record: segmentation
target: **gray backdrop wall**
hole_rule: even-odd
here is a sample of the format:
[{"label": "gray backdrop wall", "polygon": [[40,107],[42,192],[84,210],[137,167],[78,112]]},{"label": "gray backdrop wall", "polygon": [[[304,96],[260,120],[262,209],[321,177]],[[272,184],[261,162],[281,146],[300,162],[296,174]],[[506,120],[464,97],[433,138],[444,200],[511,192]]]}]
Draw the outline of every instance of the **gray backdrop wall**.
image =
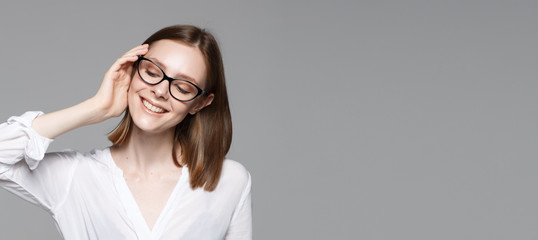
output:
[{"label": "gray backdrop wall", "polygon": [[[538,111],[538,66],[538,1],[424,1],[186,1],[81,3],[45,1],[3,3],[0,9],[0,76],[1,121],[29,110],[54,111],[77,103],[93,95],[110,64],[125,51],[140,43],[153,32],[165,26],[179,23],[194,24],[211,30],[219,40],[224,55],[235,133],[229,157],[243,163],[253,175],[254,239],[538,239]],[[59,237],[51,218],[44,211],[0,190],[0,230],[2,239],[55,239]],[[119,120],[114,120],[77,130],[60,137],[52,144],[51,151],[70,148],[82,151],[108,146],[105,135]]]}]

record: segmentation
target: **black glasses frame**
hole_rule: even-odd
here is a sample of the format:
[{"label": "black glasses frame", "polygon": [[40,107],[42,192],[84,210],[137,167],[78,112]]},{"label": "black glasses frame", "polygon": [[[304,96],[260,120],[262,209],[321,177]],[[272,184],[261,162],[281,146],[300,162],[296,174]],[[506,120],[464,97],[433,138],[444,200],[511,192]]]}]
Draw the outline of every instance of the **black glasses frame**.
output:
[{"label": "black glasses frame", "polygon": [[[175,99],[182,102],[187,102],[191,101],[197,97],[201,95],[205,95],[206,91],[202,89],[195,84],[187,80],[178,78],[172,78],[168,76],[160,66],[151,60],[146,58],[142,56],[139,56],[137,61],[136,62],[137,67],[136,65],[137,72],[139,76],[146,84],[153,85],[157,85],[161,83],[161,82],[165,80],[169,81],[169,94]],[[179,99],[173,95],[172,94],[171,88],[172,84],[172,81],[177,81],[175,80],[186,82],[194,86],[197,90],[197,94],[193,97],[191,99],[183,100]],[[145,81],[140,72],[140,68],[139,68],[141,60],[145,60],[150,62],[159,68],[163,74],[163,78],[159,81],[156,83],[152,83]]]}]

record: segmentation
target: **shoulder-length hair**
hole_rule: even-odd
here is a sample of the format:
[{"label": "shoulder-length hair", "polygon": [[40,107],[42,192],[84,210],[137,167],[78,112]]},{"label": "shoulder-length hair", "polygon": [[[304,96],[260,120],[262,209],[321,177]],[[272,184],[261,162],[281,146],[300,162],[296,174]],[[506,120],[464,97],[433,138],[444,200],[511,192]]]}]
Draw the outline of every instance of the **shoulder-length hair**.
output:
[{"label": "shoulder-length hair", "polygon": [[[214,98],[212,103],[193,115],[188,114],[175,128],[174,141],[172,155],[174,162],[178,167],[183,167],[178,160],[177,151],[178,145],[180,149],[180,155],[184,164],[189,168],[190,182],[192,190],[202,186],[207,191],[214,191],[219,181],[225,156],[230,148],[232,137],[232,125],[226,88],[224,70],[221,52],[213,35],[207,31],[191,25],[174,25],[159,30],[143,42],[151,45],[155,41],[165,39],[176,40],[197,48],[203,53],[206,61],[207,72],[206,87],[205,91],[209,94],[214,93]],[[109,134],[108,139],[115,145],[121,145],[127,141],[131,132],[133,121],[127,109],[119,125]]]}]

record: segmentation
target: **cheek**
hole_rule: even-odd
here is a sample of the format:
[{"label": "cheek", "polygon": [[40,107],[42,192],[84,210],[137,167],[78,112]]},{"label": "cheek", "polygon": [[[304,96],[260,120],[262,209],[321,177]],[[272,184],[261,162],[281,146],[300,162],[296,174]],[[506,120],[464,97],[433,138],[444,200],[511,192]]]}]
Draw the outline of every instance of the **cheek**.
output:
[{"label": "cheek", "polygon": [[133,79],[132,79],[129,87],[128,92],[129,99],[136,93],[143,89],[145,86],[145,85],[141,80],[136,78],[137,77],[133,77]]},{"label": "cheek", "polygon": [[134,100],[135,95],[135,91],[133,87],[131,86],[128,91],[127,96],[127,104],[128,104],[130,108],[132,103],[133,105],[135,98]]},{"label": "cheek", "polygon": [[129,88],[129,92],[130,91],[134,89],[137,90],[143,87],[145,83],[142,82],[142,80],[140,80],[137,76],[136,74],[131,80]]},{"label": "cheek", "polygon": [[193,107],[193,104],[188,102],[189,103],[185,103],[174,100],[174,101],[172,104],[173,111],[177,113],[178,116],[182,116],[182,117],[186,116]]}]

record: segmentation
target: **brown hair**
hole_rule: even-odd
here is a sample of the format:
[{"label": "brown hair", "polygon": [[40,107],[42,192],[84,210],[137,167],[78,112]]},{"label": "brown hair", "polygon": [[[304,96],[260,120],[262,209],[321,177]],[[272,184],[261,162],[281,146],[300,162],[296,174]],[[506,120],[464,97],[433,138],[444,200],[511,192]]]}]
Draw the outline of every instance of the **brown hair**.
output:
[{"label": "brown hair", "polygon": [[[225,78],[222,57],[217,43],[212,34],[205,30],[191,25],[174,25],[162,29],[150,36],[144,43],[150,44],[156,41],[164,39],[176,40],[199,49],[205,57],[207,69],[206,92],[215,94],[212,103],[193,115],[188,114],[175,128],[174,141],[172,155],[175,164],[179,167],[181,166],[176,155],[178,144],[181,149],[182,160],[189,169],[190,183],[192,190],[202,186],[207,191],[213,191],[218,184],[224,159],[230,147],[232,138],[232,125],[225,82]],[[131,132],[133,121],[127,109],[122,120],[109,136],[108,139],[115,145],[121,145],[127,141]]]}]

